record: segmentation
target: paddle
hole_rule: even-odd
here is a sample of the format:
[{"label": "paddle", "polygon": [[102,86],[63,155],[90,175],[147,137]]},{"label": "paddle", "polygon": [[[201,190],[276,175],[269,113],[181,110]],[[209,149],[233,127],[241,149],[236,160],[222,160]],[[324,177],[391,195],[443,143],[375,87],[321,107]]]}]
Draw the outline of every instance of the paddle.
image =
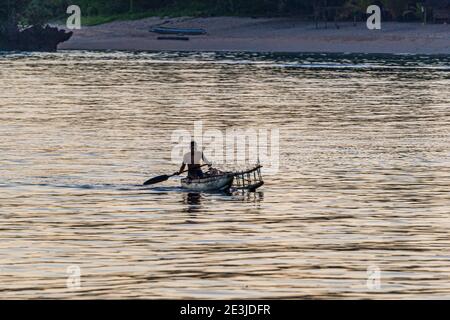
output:
[{"label": "paddle", "polygon": [[[183,173],[188,172],[188,170],[186,170],[180,173],[175,173],[171,175],[163,175],[150,179],[143,184],[144,186],[156,184],[167,181],[171,177],[179,175]],[[200,168],[206,166],[208,166],[208,164],[203,164],[205,165],[201,165]]]}]

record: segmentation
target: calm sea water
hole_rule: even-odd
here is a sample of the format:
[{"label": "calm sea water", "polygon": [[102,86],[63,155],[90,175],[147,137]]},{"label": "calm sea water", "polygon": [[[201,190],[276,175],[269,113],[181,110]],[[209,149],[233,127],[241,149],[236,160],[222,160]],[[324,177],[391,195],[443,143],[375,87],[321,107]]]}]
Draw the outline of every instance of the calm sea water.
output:
[{"label": "calm sea water", "polygon": [[[208,53],[63,52],[55,54],[0,54],[0,297],[10,298],[450,298],[450,56],[288,55]],[[147,178],[179,169],[171,161],[171,135],[175,129],[190,129],[199,118],[207,129],[248,128],[278,128],[280,132],[280,166],[278,175],[265,175],[266,185],[256,194],[191,194],[180,190],[177,179],[147,189],[139,186]],[[81,268],[81,289],[66,286],[77,279],[67,271],[71,265]]]}]

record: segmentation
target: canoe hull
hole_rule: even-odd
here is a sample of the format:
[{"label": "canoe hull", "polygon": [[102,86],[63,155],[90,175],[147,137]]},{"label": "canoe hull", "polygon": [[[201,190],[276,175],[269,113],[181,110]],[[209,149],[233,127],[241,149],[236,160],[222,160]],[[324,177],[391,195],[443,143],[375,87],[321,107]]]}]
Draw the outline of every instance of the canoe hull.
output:
[{"label": "canoe hull", "polygon": [[210,177],[199,179],[182,179],[181,182],[182,187],[190,191],[201,192],[215,192],[213,191],[219,192],[228,191],[231,187],[233,183],[234,177],[233,175],[224,175],[222,176]]}]

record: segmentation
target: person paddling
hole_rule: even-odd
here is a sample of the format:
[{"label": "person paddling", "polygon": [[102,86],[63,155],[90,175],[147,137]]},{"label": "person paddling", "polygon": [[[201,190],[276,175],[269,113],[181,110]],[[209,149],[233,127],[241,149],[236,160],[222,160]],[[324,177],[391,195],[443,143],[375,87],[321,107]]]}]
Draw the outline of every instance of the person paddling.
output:
[{"label": "person paddling", "polygon": [[183,158],[183,162],[179,171],[178,174],[181,174],[185,170],[186,164],[188,167],[188,177],[192,179],[201,178],[203,177],[203,172],[201,169],[201,162],[205,163],[211,168],[212,164],[205,156],[203,152],[197,150],[197,143],[194,141],[192,141],[190,147],[191,147],[191,151],[185,154]]}]

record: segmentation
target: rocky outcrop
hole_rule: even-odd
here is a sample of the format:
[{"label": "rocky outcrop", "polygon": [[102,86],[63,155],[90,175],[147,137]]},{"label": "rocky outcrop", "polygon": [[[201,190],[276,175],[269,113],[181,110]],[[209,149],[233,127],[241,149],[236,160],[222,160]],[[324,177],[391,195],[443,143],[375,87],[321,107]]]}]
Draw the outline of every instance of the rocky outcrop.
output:
[{"label": "rocky outcrop", "polygon": [[57,45],[70,39],[73,33],[74,32],[67,32],[64,30],[60,30],[55,27],[45,26],[47,27],[33,26],[20,31],[15,30],[7,32],[6,34],[0,35],[0,50],[9,51],[38,51],[53,52],[57,50]]}]

